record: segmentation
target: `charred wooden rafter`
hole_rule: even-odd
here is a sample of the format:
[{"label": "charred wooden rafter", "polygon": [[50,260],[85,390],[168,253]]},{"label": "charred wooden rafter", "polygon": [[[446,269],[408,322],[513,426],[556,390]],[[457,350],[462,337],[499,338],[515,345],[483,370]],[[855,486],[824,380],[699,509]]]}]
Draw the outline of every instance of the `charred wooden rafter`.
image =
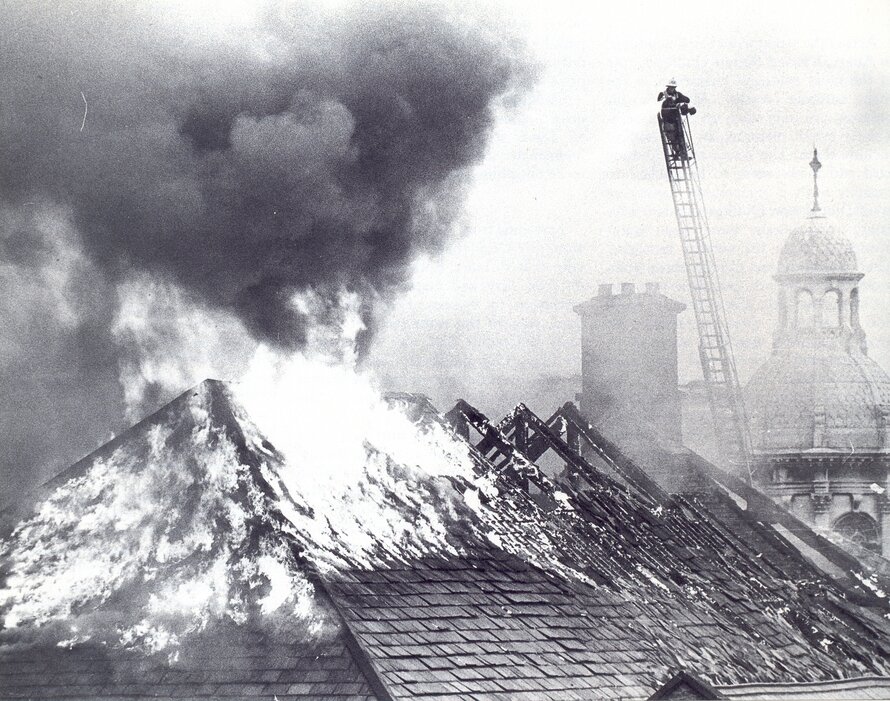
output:
[{"label": "charred wooden rafter", "polygon": [[[777,507],[739,480],[730,478],[713,466],[702,466],[703,460],[690,452],[690,468],[702,476],[713,493],[705,495],[667,493],[638,465],[585,419],[573,403],[567,402],[545,422],[521,403],[494,426],[482,412],[460,399],[455,407],[443,417],[456,433],[466,439],[481,471],[494,472],[526,491],[533,485],[543,494],[552,496],[560,489],[542,473],[535,463],[550,449],[565,463],[569,495],[578,490],[588,494],[582,499],[571,498],[573,509],[588,518],[597,519],[597,514],[589,510],[602,490],[617,490],[632,493],[634,499],[651,507],[638,512],[645,515],[679,508],[687,514],[688,525],[719,559],[726,559],[723,566],[732,567],[733,552],[755,562],[764,575],[775,576],[774,566],[762,561],[750,545],[739,541],[711,511],[708,505],[714,497],[727,505],[726,480],[731,479],[731,490],[757,505],[761,518],[749,517],[750,524],[779,551],[797,550],[767,523],[778,522],[786,526],[796,526],[795,519],[786,513],[776,519]],[[860,569],[855,562],[836,547],[812,533],[805,540],[841,568],[851,571]],[[588,446],[619,478],[619,482],[599,470],[582,455],[582,446]],[[857,592],[854,598],[868,600],[874,598],[866,592]],[[658,530],[660,518],[656,517],[651,524]],[[471,437],[472,431],[478,436],[475,442]]]},{"label": "charred wooden rafter", "polygon": [[565,463],[570,473],[576,473],[588,481],[603,486],[603,475],[581,455],[582,444],[587,446],[615,471],[621,480],[643,498],[662,504],[670,503],[671,497],[613,443],[604,437],[585,420],[572,403],[566,403],[545,422],[523,404],[518,404],[498,425],[493,425],[483,414],[461,399],[445,417],[459,435],[468,439],[471,427],[481,437],[474,445],[481,455],[501,469],[514,462],[517,453],[523,458],[521,471],[529,472],[528,465],[536,463],[547,450],[552,450]]}]

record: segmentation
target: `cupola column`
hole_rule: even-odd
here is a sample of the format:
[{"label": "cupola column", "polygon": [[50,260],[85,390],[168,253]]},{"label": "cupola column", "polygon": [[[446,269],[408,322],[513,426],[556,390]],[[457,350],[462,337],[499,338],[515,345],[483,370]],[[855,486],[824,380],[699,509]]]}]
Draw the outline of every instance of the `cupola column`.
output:
[{"label": "cupola column", "polygon": [[859,316],[861,274],[851,241],[824,215],[819,200],[818,174],[822,166],[814,149],[811,165],[813,179],[811,207],[803,222],[787,236],[776,269],[778,319],[771,358],[759,368],[747,386],[746,403],[751,420],[753,451],[763,490],[821,530],[836,529],[841,536],[890,556],[890,401],[890,377],[869,358]]}]

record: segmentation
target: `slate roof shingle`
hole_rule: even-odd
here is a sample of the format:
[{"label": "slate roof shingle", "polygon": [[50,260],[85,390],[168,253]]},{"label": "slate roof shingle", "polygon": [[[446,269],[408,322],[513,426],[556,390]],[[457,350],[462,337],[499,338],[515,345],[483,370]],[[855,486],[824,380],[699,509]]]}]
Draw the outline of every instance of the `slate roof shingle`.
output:
[{"label": "slate roof shingle", "polygon": [[[269,629],[218,623],[188,639],[175,659],[82,643],[71,648],[0,646],[0,698],[108,697],[205,698],[380,698],[545,699],[646,698],[678,671],[686,668],[722,687],[744,683],[810,682],[867,675],[890,675],[890,607],[866,590],[854,591],[808,562],[786,539],[718,489],[672,495],[648,476],[645,470],[567,412],[543,422],[522,406],[496,426],[467,404],[460,404],[445,417],[469,445],[477,479],[437,478],[438,492],[481,501],[481,508],[463,510],[448,524],[449,549],[400,559],[385,556],[373,565],[317,571],[303,560],[318,605],[329,613],[323,633],[312,636],[299,626]],[[546,451],[555,451],[567,465],[563,480],[553,481],[535,463]],[[401,398],[420,424],[444,421],[427,402]],[[581,442],[593,443],[605,472],[581,456]],[[222,387],[211,385],[213,400],[223,406],[230,400]],[[242,463],[261,462],[264,456],[243,454]],[[227,425],[231,440],[239,441],[237,428]]]}]

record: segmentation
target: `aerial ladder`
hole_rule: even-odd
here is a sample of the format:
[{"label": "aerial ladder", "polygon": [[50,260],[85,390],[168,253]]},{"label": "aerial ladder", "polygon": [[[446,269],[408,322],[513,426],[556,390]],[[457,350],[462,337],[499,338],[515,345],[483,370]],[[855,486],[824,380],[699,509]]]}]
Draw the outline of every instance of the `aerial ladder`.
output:
[{"label": "aerial ladder", "polygon": [[710,231],[701,187],[688,115],[696,113],[681,104],[659,112],[658,121],[664,156],[682,247],[699,339],[699,353],[717,439],[723,457],[733,471],[753,481],[750,433],[727,324],[717,269],[712,251]]}]

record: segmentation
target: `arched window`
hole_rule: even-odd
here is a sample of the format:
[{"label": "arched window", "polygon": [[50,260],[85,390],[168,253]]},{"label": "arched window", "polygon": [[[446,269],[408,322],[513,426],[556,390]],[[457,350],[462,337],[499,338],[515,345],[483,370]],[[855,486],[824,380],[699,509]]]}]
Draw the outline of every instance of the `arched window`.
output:
[{"label": "arched window", "polygon": [[858,288],[854,288],[851,292],[850,298],[851,308],[851,316],[850,320],[851,326],[855,329],[859,329],[859,295]]},{"label": "arched window", "polygon": [[795,303],[795,323],[798,328],[812,328],[814,324],[814,308],[813,297],[810,291],[805,289],[801,289],[796,292]]},{"label": "arched window", "polygon": [[838,518],[833,527],[835,531],[847,539],[863,547],[873,550],[880,550],[877,522],[867,514],[860,512],[850,512]]},{"label": "arched window", "polygon": [[822,326],[828,328],[836,328],[841,326],[843,322],[841,310],[841,293],[835,289],[827,291],[824,295],[822,301]]}]

